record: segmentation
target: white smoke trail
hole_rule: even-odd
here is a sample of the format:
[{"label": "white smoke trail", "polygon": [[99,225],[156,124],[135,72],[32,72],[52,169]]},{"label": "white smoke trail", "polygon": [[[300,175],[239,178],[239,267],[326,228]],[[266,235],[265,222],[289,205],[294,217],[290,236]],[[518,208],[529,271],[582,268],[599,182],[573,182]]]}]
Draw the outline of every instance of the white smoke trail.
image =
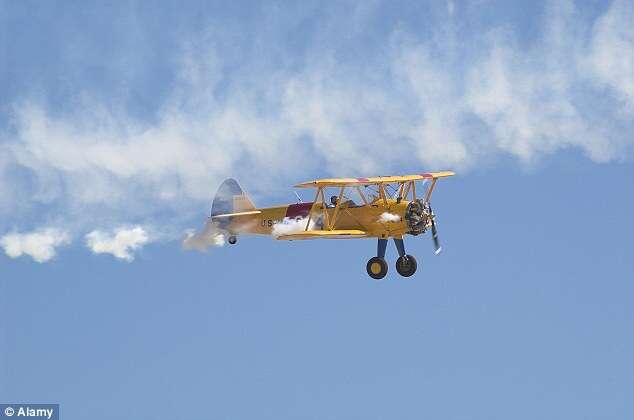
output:
[{"label": "white smoke trail", "polygon": [[42,263],[51,260],[56,254],[56,248],[71,243],[70,236],[67,232],[53,228],[49,228],[27,233],[12,233],[4,235],[0,239],[0,244],[8,257],[17,258],[23,255],[27,255],[37,262]]},{"label": "white smoke trail", "polygon": [[186,231],[186,235],[182,241],[182,248],[187,251],[194,250],[201,252],[205,252],[210,246],[221,247],[225,245],[225,233],[218,228],[217,225],[210,221],[207,221],[204,228],[201,232],[196,232],[193,230]]},{"label": "white smoke trail", "polygon": [[[276,223],[273,227],[272,231],[272,235],[276,238],[280,236],[289,234],[293,233],[297,233],[305,230],[307,222],[306,218],[291,218],[285,217],[282,222]],[[313,230],[315,223],[311,220],[308,230]]]},{"label": "white smoke trail", "polygon": [[392,222],[397,222],[401,221],[401,217],[398,215],[387,212],[383,212],[379,218],[379,221],[383,223]]},{"label": "white smoke trail", "polygon": [[148,243],[150,239],[145,229],[140,226],[136,226],[131,228],[125,228],[121,227],[116,229],[110,233],[98,230],[94,230],[85,235],[86,246],[95,254],[101,254],[103,253],[110,254],[117,258],[130,262],[134,260],[134,252]]}]

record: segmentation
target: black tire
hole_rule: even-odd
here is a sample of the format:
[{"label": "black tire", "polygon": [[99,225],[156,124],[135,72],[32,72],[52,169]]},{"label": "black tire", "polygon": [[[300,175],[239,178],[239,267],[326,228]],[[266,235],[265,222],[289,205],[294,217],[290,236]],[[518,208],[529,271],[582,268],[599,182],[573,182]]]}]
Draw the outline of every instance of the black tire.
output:
[{"label": "black tire", "polygon": [[413,275],[416,271],[417,267],[417,261],[413,256],[409,255],[404,255],[406,256],[399,257],[396,263],[396,269],[399,274],[404,277],[409,277]]},{"label": "black tire", "polygon": [[388,271],[388,266],[386,262],[383,258],[377,257],[373,257],[367,262],[366,268],[368,275],[374,279],[379,280],[385,277]]},{"label": "black tire", "polygon": [[237,237],[234,235],[230,235],[232,236],[229,236],[228,240],[229,244],[233,245],[237,243]]}]

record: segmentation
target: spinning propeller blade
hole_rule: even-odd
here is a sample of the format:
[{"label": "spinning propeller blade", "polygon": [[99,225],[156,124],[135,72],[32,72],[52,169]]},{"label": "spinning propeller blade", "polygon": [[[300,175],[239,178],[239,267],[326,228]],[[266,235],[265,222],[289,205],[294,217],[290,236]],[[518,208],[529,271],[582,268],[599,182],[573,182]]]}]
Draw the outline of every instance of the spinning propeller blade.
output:
[{"label": "spinning propeller blade", "polygon": [[433,212],[430,207],[430,209],[432,216],[431,222],[432,234],[432,238],[434,243],[435,249],[435,255],[441,254],[442,248],[439,242],[437,230]]}]

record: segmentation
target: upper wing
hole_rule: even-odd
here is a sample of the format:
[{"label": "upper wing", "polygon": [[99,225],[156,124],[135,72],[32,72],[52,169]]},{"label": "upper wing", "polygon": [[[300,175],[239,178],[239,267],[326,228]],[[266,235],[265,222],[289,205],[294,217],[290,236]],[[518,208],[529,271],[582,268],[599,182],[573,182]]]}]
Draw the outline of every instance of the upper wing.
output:
[{"label": "upper wing", "polygon": [[365,178],[336,178],[315,180],[295,185],[295,187],[300,188],[333,187],[352,185],[372,185],[386,183],[396,183],[429,179],[435,179],[444,177],[453,176],[455,173],[451,171],[444,171],[440,172],[435,172],[419,174],[399,176],[385,176]]},{"label": "upper wing", "polygon": [[276,238],[279,240],[300,240],[324,238],[325,239],[337,239],[360,238],[368,236],[367,232],[359,230],[316,230],[314,231],[303,231],[281,235]]}]

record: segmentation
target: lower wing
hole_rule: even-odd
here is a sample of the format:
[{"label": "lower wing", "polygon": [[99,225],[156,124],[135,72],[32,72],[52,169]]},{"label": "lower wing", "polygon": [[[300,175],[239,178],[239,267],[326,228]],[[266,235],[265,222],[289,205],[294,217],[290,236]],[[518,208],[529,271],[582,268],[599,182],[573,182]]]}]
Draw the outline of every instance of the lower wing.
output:
[{"label": "lower wing", "polygon": [[303,231],[281,235],[276,238],[279,240],[296,240],[319,239],[340,239],[361,238],[370,236],[365,231],[357,230],[318,230],[314,231]]}]

